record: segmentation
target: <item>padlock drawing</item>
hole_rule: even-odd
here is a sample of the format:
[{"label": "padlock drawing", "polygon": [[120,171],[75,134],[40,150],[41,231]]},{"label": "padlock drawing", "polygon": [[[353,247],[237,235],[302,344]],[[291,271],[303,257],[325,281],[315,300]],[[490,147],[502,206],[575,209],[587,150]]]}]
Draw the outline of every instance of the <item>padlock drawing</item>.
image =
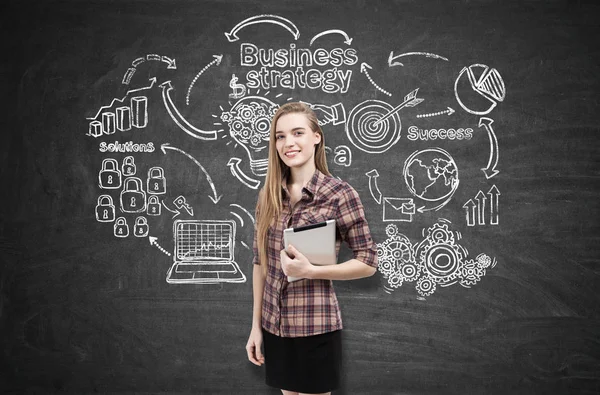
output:
[{"label": "padlock drawing", "polygon": [[130,213],[137,213],[145,211],[146,207],[146,194],[143,190],[143,185],[141,179],[134,177],[127,177],[124,182],[124,187],[120,195],[121,212]]},{"label": "padlock drawing", "polygon": [[134,225],[134,235],[137,237],[145,237],[148,235],[149,231],[149,225],[147,224],[147,220],[144,216],[140,216],[136,218]]},{"label": "padlock drawing", "polygon": [[161,204],[159,199],[157,195],[152,195],[148,197],[147,208],[147,214],[153,216],[157,216],[161,215]]},{"label": "padlock drawing", "polygon": [[136,166],[134,162],[134,157],[132,156],[128,156],[123,159],[122,168],[122,175],[127,177],[128,176],[132,176],[136,174]]},{"label": "padlock drawing", "polygon": [[118,163],[115,159],[108,158],[103,160],[101,169],[99,173],[99,184],[100,188],[105,189],[117,189],[121,187],[121,183],[122,181]]},{"label": "padlock drawing", "polygon": [[126,221],[125,217],[120,217],[116,219],[114,226],[114,235],[117,237],[127,237],[129,234],[129,227]]},{"label": "padlock drawing", "polygon": [[113,203],[112,197],[109,195],[100,195],[98,199],[96,207],[96,217],[97,221],[102,222],[113,222],[115,219],[115,207]]},{"label": "padlock drawing", "polygon": [[160,167],[151,167],[148,172],[147,185],[147,189],[148,193],[153,194],[166,194],[166,180],[164,176],[164,170]]}]

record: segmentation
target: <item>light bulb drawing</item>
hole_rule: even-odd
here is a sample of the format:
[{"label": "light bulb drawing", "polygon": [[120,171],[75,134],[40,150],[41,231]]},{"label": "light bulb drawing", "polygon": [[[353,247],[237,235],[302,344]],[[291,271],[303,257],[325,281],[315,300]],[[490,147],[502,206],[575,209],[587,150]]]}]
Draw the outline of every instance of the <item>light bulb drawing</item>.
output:
[{"label": "light bulb drawing", "polygon": [[234,104],[230,111],[224,111],[221,115],[221,120],[229,125],[229,135],[241,146],[245,149],[248,154],[252,173],[257,176],[262,176],[266,175],[268,164],[268,152],[270,128],[271,120],[279,106],[264,97],[254,96],[249,96],[241,99]]}]

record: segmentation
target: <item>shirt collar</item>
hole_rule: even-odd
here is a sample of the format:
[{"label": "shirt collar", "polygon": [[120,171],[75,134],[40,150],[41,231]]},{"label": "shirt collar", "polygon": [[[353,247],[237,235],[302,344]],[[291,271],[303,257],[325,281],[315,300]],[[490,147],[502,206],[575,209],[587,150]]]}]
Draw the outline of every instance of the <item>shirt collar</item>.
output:
[{"label": "shirt collar", "polygon": [[[316,168],[315,172],[307,184],[303,189],[303,196],[308,195],[312,199],[316,193],[324,178],[324,174],[317,169]],[[289,196],[289,192],[287,188],[287,178],[285,175],[282,181],[282,189],[284,190],[285,194]]]}]

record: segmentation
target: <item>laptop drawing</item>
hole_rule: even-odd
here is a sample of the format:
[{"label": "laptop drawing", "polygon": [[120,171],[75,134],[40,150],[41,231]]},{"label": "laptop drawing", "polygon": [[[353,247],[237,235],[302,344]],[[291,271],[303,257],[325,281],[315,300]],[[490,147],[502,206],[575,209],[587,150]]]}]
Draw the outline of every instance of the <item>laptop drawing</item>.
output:
[{"label": "laptop drawing", "polygon": [[246,277],[240,270],[238,265],[234,260],[235,228],[235,222],[231,220],[175,220],[173,229],[174,237],[174,263],[167,273],[166,282],[173,284],[206,284],[227,282],[236,283],[246,282]]}]

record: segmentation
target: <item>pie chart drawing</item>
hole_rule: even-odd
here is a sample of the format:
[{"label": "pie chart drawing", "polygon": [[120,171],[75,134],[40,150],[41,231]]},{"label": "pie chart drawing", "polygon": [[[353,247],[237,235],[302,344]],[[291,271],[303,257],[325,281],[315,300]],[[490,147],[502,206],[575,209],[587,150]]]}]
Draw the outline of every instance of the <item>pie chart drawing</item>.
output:
[{"label": "pie chart drawing", "polygon": [[506,91],[504,82],[499,72],[495,69],[482,64],[475,64],[463,68],[456,79],[454,88],[457,101],[462,108],[469,113],[477,115],[485,115],[491,112],[495,108],[497,104],[505,99]]}]

